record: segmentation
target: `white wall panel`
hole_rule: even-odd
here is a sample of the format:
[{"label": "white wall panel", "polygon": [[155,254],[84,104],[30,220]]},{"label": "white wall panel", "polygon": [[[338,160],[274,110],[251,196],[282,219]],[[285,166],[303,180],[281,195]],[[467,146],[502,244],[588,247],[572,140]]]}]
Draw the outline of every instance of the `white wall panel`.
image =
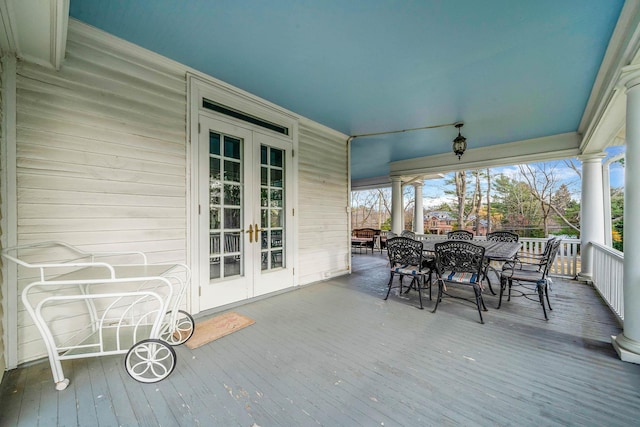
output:
[{"label": "white wall panel", "polygon": [[348,201],[347,153],[346,138],[332,131],[325,129],[306,120],[301,120],[299,128],[298,178],[299,204],[299,234],[298,238],[299,252],[300,285],[309,283],[348,272],[350,257],[347,205]]},{"label": "white wall panel", "polygon": [[[186,72],[191,70],[113,38],[72,20],[69,27],[66,59],[59,72],[28,63],[19,63],[17,75],[17,122],[18,244],[49,240],[63,240],[90,250],[139,250],[149,253],[151,262],[187,262],[187,213]],[[296,274],[300,285],[348,272],[350,260],[348,217],[348,162],[345,136],[302,118],[299,134],[299,144],[295,154],[298,164],[296,221],[298,225]],[[19,332],[18,358],[20,363],[44,356],[44,347],[27,313],[21,307],[17,315]],[[28,283],[28,275],[22,274],[18,291]]]},{"label": "white wall panel", "polygon": [[[3,292],[4,288],[4,274],[0,274],[0,381],[2,380],[4,372],[6,368],[4,334],[4,322],[5,314],[3,309],[4,305],[4,296]],[[0,62],[0,147],[4,147],[6,143],[4,139],[5,131],[1,128],[3,123],[2,117],[4,112],[2,108],[4,104],[2,101],[4,84],[2,80],[2,62]],[[0,149],[0,168],[2,168],[3,162],[1,157],[5,151],[4,149]],[[0,183],[0,188],[5,188],[6,183]],[[3,227],[0,227],[0,237],[2,236]],[[0,205],[5,202],[0,196]],[[0,172],[0,181],[4,175],[4,174]],[[4,260],[0,259],[0,265],[3,265]],[[4,209],[0,209],[0,217],[2,216],[1,212],[4,212]],[[0,243],[0,250],[2,250],[2,244]],[[4,240],[0,239],[0,242]]]},{"label": "white wall panel", "polygon": [[[133,53],[104,45],[86,33],[86,29],[71,24],[65,62],[59,72],[28,63],[19,63],[17,75],[17,123],[18,241],[22,244],[38,241],[61,240],[92,250],[140,250],[149,253],[151,262],[186,262],[186,169],[186,82],[184,73],[138,61]],[[27,313],[21,307],[18,314],[19,340],[18,359],[22,362],[44,356],[44,347]],[[27,282],[20,280],[20,288]]]}]

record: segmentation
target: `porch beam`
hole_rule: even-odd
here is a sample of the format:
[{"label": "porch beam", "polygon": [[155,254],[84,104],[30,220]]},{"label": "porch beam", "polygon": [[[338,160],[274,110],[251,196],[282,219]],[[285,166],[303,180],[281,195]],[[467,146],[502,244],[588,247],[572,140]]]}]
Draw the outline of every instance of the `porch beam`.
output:
[{"label": "porch beam", "polygon": [[517,164],[563,159],[578,156],[581,137],[576,131],[562,134],[478,148],[473,148],[466,151],[460,160],[452,153],[448,153],[417,158],[390,163],[390,176],[403,176],[429,174],[462,170],[472,170]]}]

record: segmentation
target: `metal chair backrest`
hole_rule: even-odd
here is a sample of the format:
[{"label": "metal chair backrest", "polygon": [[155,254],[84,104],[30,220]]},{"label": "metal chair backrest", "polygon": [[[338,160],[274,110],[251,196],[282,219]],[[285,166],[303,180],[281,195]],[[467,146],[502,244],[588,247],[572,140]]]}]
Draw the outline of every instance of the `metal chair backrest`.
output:
[{"label": "metal chair backrest", "polygon": [[555,259],[559,251],[562,241],[556,238],[547,244],[550,248],[546,257],[546,263],[544,267],[543,274],[543,278],[546,278],[550,271],[555,261]]},{"label": "metal chair backrest", "polygon": [[494,232],[488,233],[486,237],[487,241],[508,242],[519,242],[519,236],[514,233],[506,231],[496,231]]},{"label": "metal chair backrest", "polygon": [[[548,239],[546,243],[542,253],[538,255],[532,255],[528,257],[526,253],[523,257],[529,265],[537,265],[537,270],[541,272],[546,276],[548,268],[550,261],[552,265],[556,255],[554,254],[553,259],[549,259],[552,257],[552,251],[555,247],[556,254],[562,240],[553,237]],[[518,264],[513,264],[510,268],[517,268]]]},{"label": "metal chair backrest", "polygon": [[545,246],[543,250],[543,252],[539,257],[540,260],[541,258],[541,263],[546,263],[549,257],[554,246],[554,243],[561,241],[555,237],[551,237],[545,244]]},{"label": "metal chair backrest", "polygon": [[416,236],[415,232],[408,230],[403,230],[400,235],[401,237],[405,237],[416,240],[415,239],[415,235]]},{"label": "metal chair backrest", "polygon": [[399,265],[413,265],[421,269],[422,260],[423,244],[421,241],[417,241],[406,237],[395,237],[387,240],[387,251],[391,267]]},{"label": "metal chair backrest", "polygon": [[447,233],[447,239],[450,240],[472,240],[474,239],[474,235],[473,233],[466,230],[456,230]]},{"label": "metal chair backrest", "polygon": [[444,274],[445,272],[462,273],[472,273],[476,275],[472,282],[476,283],[480,281],[484,264],[483,261],[485,248],[467,241],[453,240],[449,240],[435,244],[436,264],[438,274]]},{"label": "metal chair backrest", "polygon": [[391,239],[399,236],[397,234],[390,231],[387,231],[386,234],[387,239]]}]

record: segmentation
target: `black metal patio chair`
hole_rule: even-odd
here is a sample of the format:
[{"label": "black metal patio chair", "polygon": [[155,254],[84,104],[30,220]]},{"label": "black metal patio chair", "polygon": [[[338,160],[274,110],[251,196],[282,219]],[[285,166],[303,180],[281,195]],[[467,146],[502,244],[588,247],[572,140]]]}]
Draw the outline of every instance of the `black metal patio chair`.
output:
[{"label": "black metal patio chair", "polygon": [[[443,297],[446,296],[464,300],[474,302],[478,310],[480,318],[480,323],[484,323],[482,312],[487,310],[482,297],[482,288],[481,281],[484,262],[484,258],[485,248],[467,241],[455,240],[448,240],[443,242],[435,244],[436,264],[436,270],[438,285],[438,294],[435,307],[433,311],[435,313]],[[473,299],[453,294],[447,292],[447,284],[463,287],[470,287],[474,290],[474,295]]]},{"label": "black metal patio chair", "polygon": [[545,320],[548,320],[547,311],[545,305],[545,299],[550,312],[552,310],[548,294],[550,282],[548,275],[558,253],[561,243],[561,239],[550,239],[545,246],[545,250],[541,257],[536,259],[532,257],[531,261],[524,261],[519,259],[512,261],[507,261],[504,265],[501,274],[501,285],[498,309],[501,307],[502,299],[504,293],[508,286],[508,297],[507,302],[511,300],[513,286],[520,286],[520,288],[514,289],[518,293],[513,296],[522,296],[531,300],[537,300],[542,307]]},{"label": "black metal patio chair", "polygon": [[470,232],[466,230],[456,230],[447,233],[447,239],[450,240],[473,240],[474,238],[474,233]]},{"label": "black metal patio chair", "polygon": [[388,284],[388,290],[384,300],[388,299],[391,290],[393,286],[393,279],[396,274],[400,276],[398,283],[400,295],[403,291],[402,277],[407,276],[412,278],[411,283],[409,284],[405,293],[413,289],[418,290],[420,304],[419,308],[423,310],[422,294],[422,290],[429,288],[429,299],[431,300],[432,279],[431,278],[432,270],[423,266],[423,243],[406,237],[397,237],[387,240],[387,249],[390,265],[390,278]]},{"label": "black metal patio chair", "polygon": [[[501,242],[519,242],[519,237],[517,234],[507,231],[497,231],[486,234],[486,241]],[[497,270],[491,265],[491,262],[505,262],[509,259],[493,258],[485,258],[485,266],[483,272],[483,280],[486,279],[489,289],[492,295],[496,295],[492,287],[490,278],[488,274],[490,269],[494,271],[497,277],[499,278],[499,274]]]}]

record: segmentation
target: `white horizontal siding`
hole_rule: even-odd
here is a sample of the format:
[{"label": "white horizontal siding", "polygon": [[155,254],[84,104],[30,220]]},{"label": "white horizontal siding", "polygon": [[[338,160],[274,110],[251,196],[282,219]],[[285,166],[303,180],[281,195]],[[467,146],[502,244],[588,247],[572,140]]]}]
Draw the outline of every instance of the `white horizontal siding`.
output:
[{"label": "white horizontal siding", "polygon": [[348,232],[347,195],[348,189],[346,140],[335,133],[321,128],[306,121],[301,121],[299,129],[298,178],[299,204],[299,234],[298,238],[299,252],[300,285],[324,279],[332,275],[343,273],[348,270],[350,258],[350,249],[348,245]]},{"label": "white horizontal siding", "polygon": [[[39,241],[60,240],[79,245],[88,250],[135,250],[148,252],[151,262],[185,262],[187,242],[186,69],[152,55],[141,55],[127,43],[101,39],[101,33],[71,20],[65,62],[58,72],[27,63],[19,63],[17,78],[17,121],[18,243],[23,244]],[[298,256],[298,284],[305,284],[348,271],[350,256],[347,206],[348,175],[346,137],[304,119],[299,131],[297,192]],[[26,311],[20,306],[17,317],[19,332],[18,363],[44,356],[42,341]],[[67,335],[84,315],[75,312],[76,316],[60,322],[62,334]],[[30,273],[20,275],[18,292],[28,283]]]},{"label": "white horizontal siding", "polygon": [[[138,62],[125,54],[101,45],[71,24],[65,62],[58,72],[27,63],[19,63],[17,78],[17,122],[18,243],[22,244],[39,241],[62,240],[90,250],[137,250],[149,253],[151,262],[186,262],[187,167],[186,160],[186,80],[184,74]],[[18,313],[19,342],[18,358],[21,363],[45,355],[41,339],[26,311],[21,306]],[[81,323],[84,316],[78,316],[59,322],[65,335],[74,330],[71,325]],[[19,280],[19,292],[28,282]]]}]

